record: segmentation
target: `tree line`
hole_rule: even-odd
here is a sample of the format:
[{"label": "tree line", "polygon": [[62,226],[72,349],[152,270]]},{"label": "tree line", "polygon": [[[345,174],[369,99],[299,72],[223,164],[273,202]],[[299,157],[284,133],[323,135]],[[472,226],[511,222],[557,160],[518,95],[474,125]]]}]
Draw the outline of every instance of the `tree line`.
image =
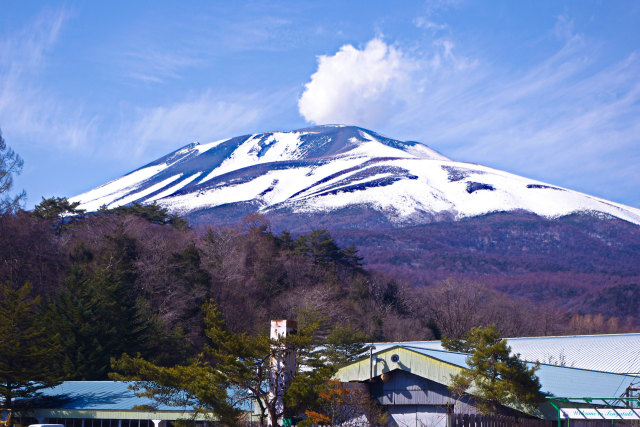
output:
[{"label": "tree line", "polygon": [[530,302],[512,299],[504,294],[473,282],[452,278],[427,287],[411,287],[385,274],[368,271],[355,247],[340,247],[327,231],[321,229],[295,235],[285,231],[274,234],[267,219],[254,213],[235,226],[190,228],[186,220],[157,205],[133,204],[86,214],[64,198],[43,199],[31,212],[19,208],[25,193],[11,196],[12,176],[19,172],[23,162],[0,138],[0,386],[0,394],[5,405],[20,397],[61,380],[106,380],[124,353],[161,368],[192,365],[211,343],[207,321],[212,303],[229,333],[256,337],[265,332],[272,318],[296,319],[301,324],[317,324],[312,335],[314,345],[333,342],[346,346],[367,341],[424,340],[446,337],[460,338],[473,327],[494,324],[502,336],[547,335],[579,332],[585,326],[592,332],[619,332],[628,326],[612,320],[579,317],[549,306],[532,307]]},{"label": "tree line", "polygon": [[[0,215],[0,286],[4,300],[0,311],[1,373],[19,370],[22,365],[39,366],[26,357],[13,361],[6,351],[48,348],[47,359],[60,369],[56,377],[69,380],[104,380],[112,370],[111,359],[125,354],[140,356],[161,367],[187,363],[202,352],[207,342],[204,306],[212,300],[231,332],[255,335],[265,331],[271,318],[300,319],[309,309],[325,318],[318,334],[325,339],[338,325],[361,333],[361,340],[386,341],[439,339],[443,336],[461,338],[471,327],[495,324],[502,336],[550,335],[575,332],[575,328],[588,326],[590,332],[621,330],[621,325],[572,315],[550,307],[533,307],[526,301],[514,300],[496,291],[472,282],[450,279],[428,287],[409,287],[383,274],[369,272],[353,247],[341,248],[324,229],[294,236],[286,232],[274,235],[264,217],[252,214],[235,227],[194,229],[158,205],[134,205],[89,214],[77,211],[77,206],[61,198],[44,200],[32,212],[22,211]],[[5,385],[13,382],[3,378],[5,400],[11,397]]]}]

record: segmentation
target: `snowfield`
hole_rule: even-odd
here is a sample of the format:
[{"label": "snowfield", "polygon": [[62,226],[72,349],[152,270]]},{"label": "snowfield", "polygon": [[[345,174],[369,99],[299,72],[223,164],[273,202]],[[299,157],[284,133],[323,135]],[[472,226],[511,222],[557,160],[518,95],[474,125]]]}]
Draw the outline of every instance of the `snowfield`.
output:
[{"label": "snowfield", "polygon": [[80,208],[92,212],[104,205],[111,208],[134,202],[147,203],[157,202],[173,212],[187,214],[218,206],[246,202],[256,202],[260,212],[285,209],[297,213],[327,212],[354,205],[370,207],[383,213],[392,222],[401,223],[409,219],[426,215],[453,217],[457,219],[499,211],[526,210],[545,217],[558,217],[577,212],[609,215],[640,225],[640,210],[627,206],[476,164],[456,162],[420,143],[394,140],[364,129],[348,126],[318,126],[297,131],[256,134],[201,144],[191,144],[120,178],[70,199],[81,203]]}]

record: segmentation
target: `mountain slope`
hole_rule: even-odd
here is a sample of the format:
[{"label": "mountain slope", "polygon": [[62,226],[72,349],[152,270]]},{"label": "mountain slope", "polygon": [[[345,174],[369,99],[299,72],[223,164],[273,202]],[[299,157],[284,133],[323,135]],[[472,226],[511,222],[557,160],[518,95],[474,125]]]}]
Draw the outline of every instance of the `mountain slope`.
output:
[{"label": "mountain slope", "polygon": [[422,224],[444,219],[459,219],[494,212],[523,210],[547,217],[558,217],[578,212],[616,217],[640,225],[640,210],[480,165],[453,161],[420,143],[394,140],[362,128],[334,125],[308,128],[290,132],[264,133],[242,136],[205,144],[190,144],[118,179],[71,199],[81,203],[80,208],[93,211],[103,205],[114,207],[137,201],[143,203],[157,202],[173,211],[194,218],[216,215],[232,220],[252,211],[274,214],[323,214],[348,209],[373,212],[391,225]]},{"label": "mountain slope", "polygon": [[118,179],[71,199],[82,203],[80,207],[93,212],[101,206],[116,207],[136,201],[143,203],[156,202],[186,216],[191,224],[237,224],[247,213],[260,212],[267,217],[274,231],[287,230],[296,234],[327,228],[342,246],[355,245],[368,268],[405,282],[423,286],[453,276],[487,284],[510,295],[582,313],[598,313],[632,319],[633,304],[622,305],[610,298],[611,293],[634,294],[640,285],[640,210],[483,166],[451,160],[421,143],[393,140],[362,128],[343,126],[320,126],[289,132],[253,134],[209,143],[188,145]]}]

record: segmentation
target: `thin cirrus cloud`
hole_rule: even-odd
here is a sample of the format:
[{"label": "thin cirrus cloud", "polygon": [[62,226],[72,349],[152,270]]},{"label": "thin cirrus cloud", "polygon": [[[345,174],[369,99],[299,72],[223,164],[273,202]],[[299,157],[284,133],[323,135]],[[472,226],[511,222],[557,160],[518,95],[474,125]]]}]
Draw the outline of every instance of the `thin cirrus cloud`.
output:
[{"label": "thin cirrus cloud", "polygon": [[178,79],[182,77],[182,72],[187,69],[201,65],[206,62],[194,55],[190,56],[185,54],[166,51],[154,48],[127,52],[123,61],[123,69],[128,70],[128,76],[134,79],[150,83],[162,83],[169,79]]},{"label": "thin cirrus cloud", "polygon": [[[183,78],[187,72],[210,69],[226,54],[253,51],[272,51],[289,49],[297,39],[284,30],[293,24],[289,20],[270,15],[258,15],[249,8],[241,20],[231,19],[222,19],[213,11],[205,9],[194,16],[193,11],[184,11],[180,18],[189,24],[174,22],[175,18],[155,17],[146,25],[127,33],[106,56],[115,58],[116,65],[122,74],[133,80],[151,84],[159,84]],[[166,34],[149,37],[149,33],[154,34],[158,26],[169,28]],[[175,34],[181,35],[176,39]]]},{"label": "thin cirrus cloud", "polygon": [[8,72],[15,75],[18,75],[40,67],[47,51],[55,44],[67,15],[63,9],[55,12],[46,12],[37,17],[32,23],[14,34],[5,34],[0,41],[0,63],[3,68],[3,72]]},{"label": "thin cirrus cloud", "polygon": [[500,68],[486,58],[457,55],[455,44],[450,39],[438,38],[423,52],[408,52],[376,38],[360,49],[347,45],[331,56],[319,56],[317,70],[311,77],[299,99],[299,112],[308,122],[357,124],[403,138],[421,140],[455,159],[480,162],[580,190],[592,189],[611,199],[625,199],[636,190],[633,183],[640,182],[640,152],[638,146],[640,103],[640,60],[635,52],[617,63],[602,65],[593,57],[593,46],[580,35],[572,34],[570,22],[560,16],[555,31],[565,41],[558,50],[523,72],[515,72]]},{"label": "thin cirrus cloud", "polygon": [[[290,104],[287,100],[294,96],[292,90],[274,91],[268,93],[236,94],[226,96],[215,94],[209,90],[174,103],[147,108],[138,108],[131,114],[131,118],[122,123],[117,133],[112,139],[117,146],[108,148],[116,155],[123,155],[127,152],[137,159],[150,155],[163,155],[168,151],[175,150],[177,141],[189,142],[194,141],[204,142],[254,131],[256,126],[264,120],[276,115]],[[136,147],[132,152],[129,147]]]},{"label": "thin cirrus cloud", "polygon": [[434,32],[446,30],[451,30],[447,24],[442,24],[428,19],[424,17],[416,17],[413,22],[416,27],[421,28],[426,30],[430,30]]},{"label": "thin cirrus cloud", "polygon": [[[122,102],[114,109],[103,109],[100,117],[88,114],[80,103],[62,98],[46,81],[45,73],[69,16],[67,10],[45,11],[30,23],[0,39],[0,127],[17,151],[26,151],[19,142],[43,146],[52,151],[69,149],[89,155],[99,155],[105,158],[135,162],[148,155],[161,155],[176,148],[176,144],[211,138],[227,137],[238,132],[248,132],[266,117],[272,117],[285,106],[289,108],[293,102],[284,100],[283,95],[295,99],[293,91],[272,91],[268,93],[234,93],[226,95],[204,88],[175,100],[146,107],[140,107]],[[180,53],[149,48],[145,50],[130,51],[123,54],[129,63],[133,78],[154,83],[180,78],[184,70],[202,65],[199,52],[191,50]]]},{"label": "thin cirrus cloud", "polygon": [[86,116],[81,106],[64,105],[41,81],[40,75],[46,64],[47,56],[53,48],[69,14],[64,10],[44,12],[28,25],[16,32],[4,35],[0,43],[0,113],[1,123],[12,136],[36,140],[46,140],[48,144],[72,147],[77,147],[84,142],[95,127],[96,118]]}]

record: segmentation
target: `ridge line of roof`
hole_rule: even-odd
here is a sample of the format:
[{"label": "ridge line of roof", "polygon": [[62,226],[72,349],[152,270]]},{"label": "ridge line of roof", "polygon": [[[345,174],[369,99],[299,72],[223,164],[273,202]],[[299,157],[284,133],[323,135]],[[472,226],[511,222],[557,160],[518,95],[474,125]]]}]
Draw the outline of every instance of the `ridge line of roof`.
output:
[{"label": "ridge line of roof", "polygon": [[[506,337],[502,337],[502,339],[509,340],[536,339],[541,340],[541,339],[570,338],[588,338],[611,337],[627,336],[631,337],[640,336],[640,331],[635,333],[627,333],[605,334],[585,334],[563,335],[537,336]],[[412,341],[384,341],[367,343],[370,345],[396,344],[425,343],[441,343],[441,340],[416,340]]]},{"label": "ridge line of roof", "polygon": [[447,353],[458,354],[468,356],[472,354],[470,353],[469,353],[454,351],[444,349],[440,349],[422,348],[414,346],[402,346],[401,344],[401,347],[407,347],[411,349],[414,349],[428,351],[434,351],[438,352]]},{"label": "ridge line of roof", "polygon": [[533,339],[539,339],[572,338],[594,338],[605,337],[628,336],[630,337],[635,336],[639,336],[640,338],[640,333],[617,333],[615,334],[588,334],[564,335],[538,336],[512,337],[504,337],[504,339],[510,340]]}]

